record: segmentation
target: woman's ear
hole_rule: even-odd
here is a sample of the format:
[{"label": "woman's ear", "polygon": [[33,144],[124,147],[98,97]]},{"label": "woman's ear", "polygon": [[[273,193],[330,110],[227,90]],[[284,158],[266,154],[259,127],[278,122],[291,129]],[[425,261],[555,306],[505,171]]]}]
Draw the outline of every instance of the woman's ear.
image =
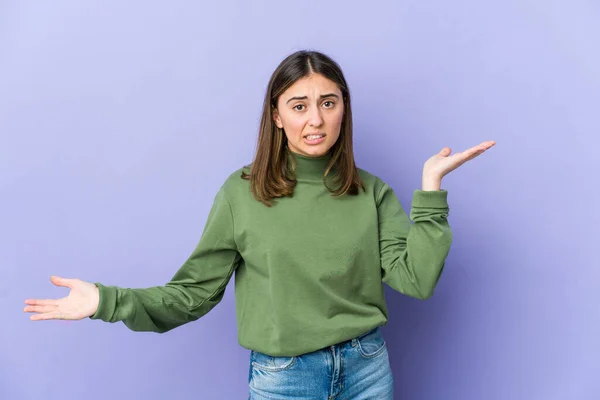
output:
[{"label": "woman's ear", "polygon": [[282,125],[281,119],[278,112],[276,108],[273,108],[272,115],[273,113],[273,119],[277,127],[281,129],[282,127],[283,129],[283,123]]}]

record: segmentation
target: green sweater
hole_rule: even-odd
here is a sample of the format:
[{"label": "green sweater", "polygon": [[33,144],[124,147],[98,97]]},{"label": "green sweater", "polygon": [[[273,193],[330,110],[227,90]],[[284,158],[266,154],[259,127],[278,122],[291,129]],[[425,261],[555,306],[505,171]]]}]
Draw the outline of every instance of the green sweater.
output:
[{"label": "green sweater", "polygon": [[373,328],[387,323],[388,315],[382,281],[398,292],[421,300],[431,296],[440,276],[452,242],[452,233],[447,220],[449,210],[446,190],[430,191],[415,190],[409,219],[391,188],[379,178],[358,168],[367,190],[356,196],[332,197],[321,179],[331,155],[314,158],[295,154],[297,183],[293,196],[275,199],[274,206],[270,208],[252,198],[248,181],[240,177],[243,168],[231,173],[217,193],[197,247],[167,284],[148,288],[123,288],[96,283],[100,293],[99,307],[91,318],[111,322],[122,321],[131,330],[163,333],[204,316],[222,300],[226,286],[235,272],[236,318],[239,344],[243,347],[275,356],[292,356],[314,351],[360,335]]}]

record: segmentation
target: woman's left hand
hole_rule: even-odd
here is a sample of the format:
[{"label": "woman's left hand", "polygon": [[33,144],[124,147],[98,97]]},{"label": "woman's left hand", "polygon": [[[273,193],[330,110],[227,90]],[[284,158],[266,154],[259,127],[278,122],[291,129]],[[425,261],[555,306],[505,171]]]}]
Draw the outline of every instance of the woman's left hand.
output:
[{"label": "woman's left hand", "polygon": [[423,169],[423,180],[435,181],[440,180],[446,175],[466,162],[478,156],[496,144],[494,140],[484,142],[476,146],[470,148],[462,152],[456,153],[450,156],[452,150],[448,147],[444,147],[441,151],[428,159],[425,163]]}]

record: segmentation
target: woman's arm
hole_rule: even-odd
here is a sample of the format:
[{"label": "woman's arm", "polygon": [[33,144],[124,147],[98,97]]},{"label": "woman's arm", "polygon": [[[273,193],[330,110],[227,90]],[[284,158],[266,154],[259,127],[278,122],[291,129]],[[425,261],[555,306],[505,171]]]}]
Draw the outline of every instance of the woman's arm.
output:
[{"label": "woman's arm", "polygon": [[100,283],[95,283],[99,289],[100,299],[97,312],[89,318],[113,323],[121,321],[133,331],[150,331],[163,333],[184,324],[198,319],[206,314],[222,300],[226,286],[241,259],[234,238],[232,210],[222,187],[217,194],[207,219],[200,241],[192,253],[169,282],[163,286],[135,289],[106,286]]},{"label": "woman's arm", "polygon": [[445,260],[449,252],[452,240],[452,233],[447,220],[449,209],[447,201],[447,190],[416,190],[413,195],[410,221],[391,187],[384,183],[377,197],[377,206],[379,222],[379,235],[382,277],[383,282],[399,292],[418,299],[427,299],[431,297],[445,265]]}]

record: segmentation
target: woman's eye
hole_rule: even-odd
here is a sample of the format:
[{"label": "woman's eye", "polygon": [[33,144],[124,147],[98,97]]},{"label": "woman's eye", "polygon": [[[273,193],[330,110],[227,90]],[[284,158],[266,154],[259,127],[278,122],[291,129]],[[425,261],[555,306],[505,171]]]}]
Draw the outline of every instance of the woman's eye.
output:
[{"label": "woman's eye", "polygon": [[299,107],[303,107],[305,106],[301,104],[297,104],[299,105],[294,106],[294,110],[295,109],[298,111],[303,111],[297,108]]},{"label": "woman's eye", "polygon": [[330,106],[326,106],[326,108],[330,108],[334,106],[332,105],[336,104],[332,101],[327,101],[323,103],[324,105],[329,104],[330,104]]}]

